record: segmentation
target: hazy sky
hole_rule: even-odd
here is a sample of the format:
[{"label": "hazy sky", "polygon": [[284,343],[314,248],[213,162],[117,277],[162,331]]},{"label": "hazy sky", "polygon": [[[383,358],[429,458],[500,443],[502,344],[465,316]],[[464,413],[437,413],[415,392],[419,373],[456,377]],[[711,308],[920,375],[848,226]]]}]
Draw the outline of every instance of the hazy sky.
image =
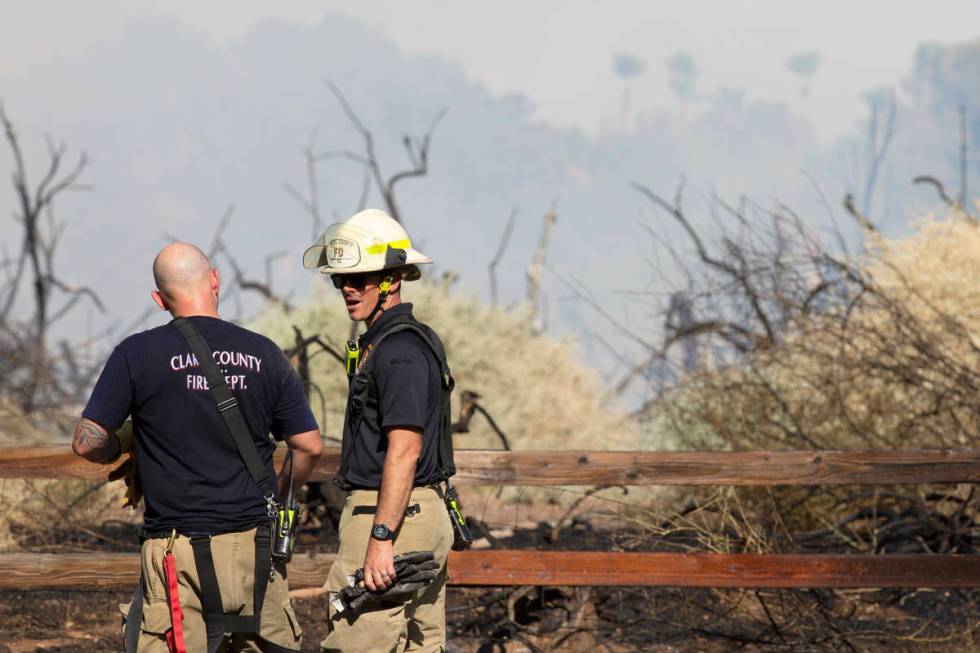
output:
[{"label": "hazy sky", "polygon": [[[126,325],[148,305],[149,260],[171,236],[208,244],[227,205],[236,205],[227,243],[251,278],[261,275],[266,254],[288,252],[275,266],[275,287],[299,300],[313,281],[297,259],[312,237],[309,217],[282,188],[284,180],[306,188],[301,153],[315,127],[321,149],[362,146],[320,80],[327,74],[341,86],[375,134],[385,171],[403,165],[402,133],[421,133],[441,107],[451,107],[435,134],[430,174],[399,186],[399,201],[414,237],[444,270],[459,272],[463,290],[489,296],[487,265],[513,207],[521,213],[498,276],[501,304],[520,301],[525,291],[524,271],[539,237],[542,214],[558,198],[560,219],[549,245],[550,283],[545,313],[554,332],[582,335],[587,359],[605,369],[618,364],[591,334],[616,342],[617,332],[569,294],[556,279],[576,279],[624,324],[655,339],[663,322],[658,302],[674,290],[671,264],[647,234],[682,249],[685,236],[628,186],[633,179],[670,194],[682,176],[689,181],[684,206],[697,226],[714,225],[714,198],[749,198],[763,207],[789,205],[823,235],[846,192],[863,191],[866,170],[862,94],[924,73],[915,51],[924,41],[952,44],[980,37],[980,0],[916,2],[691,0],[684,2],[592,2],[588,0],[474,3],[444,1],[216,0],[159,3],[148,0],[0,1],[0,95],[19,128],[32,180],[44,162],[43,132],[92,155],[85,179],[96,190],[58,198],[58,216],[66,222],[60,270],[72,262],[71,280],[100,290],[110,319]],[[956,178],[949,158],[959,140],[955,122],[911,99],[903,103],[896,142],[870,197],[874,216],[886,234],[901,234],[909,218],[926,214],[937,200],[930,189],[912,189],[911,177],[924,173]],[[342,162],[324,162],[316,177],[325,217],[340,219],[356,208],[362,171]],[[670,91],[666,61],[684,50],[701,73],[687,101],[681,103]],[[786,68],[789,56],[816,51],[821,61],[804,98],[801,81]],[[613,69],[616,55],[630,55],[643,72],[627,83]],[[0,220],[0,248],[18,242],[18,224]],[[17,207],[9,183],[0,183],[0,209],[10,213]],[[85,334],[101,332],[104,319],[87,307]],[[0,148],[0,174],[7,175],[11,161],[6,146]],[[120,268],[140,262],[144,271],[120,275]]]},{"label": "hazy sky", "polygon": [[[175,15],[185,24],[221,44],[236,39],[265,17],[275,16],[307,24],[318,22],[326,10],[361,18],[393,38],[406,53],[435,55],[458,62],[468,76],[498,94],[520,93],[528,96],[537,108],[537,116],[555,125],[580,127],[590,132],[620,124],[625,87],[611,69],[614,54],[629,53],[648,63],[647,71],[631,83],[631,106],[640,109],[673,108],[664,61],[679,49],[691,52],[701,73],[699,88],[706,93],[723,86],[745,88],[749,98],[789,101],[811,118],[819,140],[825,142],[851,128],[861,113],[860,94],[875,85],[894,84],[910,69],[917,44],[927,41],[957,42],[980,34],[980,3],[975,0],[933,0],[926,2],[827,0],[819,3],[778,0],[689,0],[682,2],[507,1],[487,3],[387,0],[359,3],[335,0],[291,0],[283,4],[261,0],[202,0],[161,4],[148,0],[89,0],[85,2],[0,0],[0,75],[20,72],[48,58],[71,55],[116,33],[128,18],[152,12]],[[812,50],[822,57],[805,103],[801,98],[800,83],[784,66],[789,55]]]}]

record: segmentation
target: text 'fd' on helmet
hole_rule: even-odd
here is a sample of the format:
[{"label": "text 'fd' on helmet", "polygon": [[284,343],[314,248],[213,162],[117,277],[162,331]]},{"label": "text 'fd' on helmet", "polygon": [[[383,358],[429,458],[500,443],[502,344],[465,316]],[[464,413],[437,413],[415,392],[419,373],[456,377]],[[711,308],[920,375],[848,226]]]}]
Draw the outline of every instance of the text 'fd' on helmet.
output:
[{"label": "text 'fd' on helmet", "polygon": [[403,226],[383,211],[376,209],[367,209],[354,215],[346,221],[330,225],[319,239],[304,252],[303,264],[306,269],[318,269],[325,274],[358,274],[403,268],[401,279],[408,281],[416,280],[421,276],[417,265],[433,263],[431,259],[412,247],[409,237]]}]

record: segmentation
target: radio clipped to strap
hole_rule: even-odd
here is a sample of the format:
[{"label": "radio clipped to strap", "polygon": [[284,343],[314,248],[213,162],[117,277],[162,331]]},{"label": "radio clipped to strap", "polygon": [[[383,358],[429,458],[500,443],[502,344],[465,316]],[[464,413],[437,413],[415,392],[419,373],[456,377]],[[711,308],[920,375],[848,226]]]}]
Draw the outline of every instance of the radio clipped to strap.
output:
[{"label": "radio clipped to strap", "polygon": [[454,540],[451,548],[455,551],[460,551],[468,549],[472,544],[473,538],[470,530],[466,523],[462,513],[462,506],[458,492],[448,479],[445,480],[446,488],[444,492],[439,489],[436,490],[441,496],[445,504],[452,525]]},{"label": "radio clipped to strap", "polygon": [[[291,561],[295,539],[299,524],[300,510],[299,502],[294,495],[295,465],[292,448],[290,449],[283,469],[287,463],[290,469],[288,491],[284,502],[279,505],[274,521],[272,535],[271,553],[272,557],[287,563]],[[270,566],[270,573],[274,572]]]},{"label": "radio clipped to strap", "polygon": [[346,343],[346,371],[348,378],[353,377],[356,373],[359,365],[360,357],[360,351],[355,340],[348,340]]}]

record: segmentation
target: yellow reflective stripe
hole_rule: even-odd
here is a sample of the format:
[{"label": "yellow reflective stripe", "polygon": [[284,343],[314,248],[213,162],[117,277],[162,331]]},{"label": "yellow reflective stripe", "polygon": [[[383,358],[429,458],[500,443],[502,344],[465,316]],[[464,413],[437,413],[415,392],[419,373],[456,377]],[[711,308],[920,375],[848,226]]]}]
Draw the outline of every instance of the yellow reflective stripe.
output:
[{"label": "yellow reflective stripe", "polygon": [[411,247],[411,242],[407,239],[403,239],[401,240],[391,241],[387,243],[369,246],[364,249],[369,254],[380,254],[385,252],[389,248],[406,249]]}]

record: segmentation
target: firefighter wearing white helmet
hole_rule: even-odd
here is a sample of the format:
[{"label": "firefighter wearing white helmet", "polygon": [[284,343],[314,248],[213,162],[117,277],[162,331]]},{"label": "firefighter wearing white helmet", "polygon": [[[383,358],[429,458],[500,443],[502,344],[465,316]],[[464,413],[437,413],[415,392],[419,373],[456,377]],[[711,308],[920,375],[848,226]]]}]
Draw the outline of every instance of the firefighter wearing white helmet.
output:
[{"label": "firefighter wearing white helmet", "polygon": [[[330,653],[369,651],[442,651],[445,647],[445,587],[448,550],[456,547],[454,527],[445,510],[456,494],[447,479],[454,473],[449,407],[453,381],[442,342],[430,328],[414,319],[412,305],[401,301],[401,282],[419,279],[419,265],[433,262],[414,248],[403,226],[382,211],[371,208],[329,228],[304,254],[304,266],[329,274],[342,295],[351,320],[364,322],[367,329],[357,342],[349,341],[347,370],[350,380],[340,464],[334,483],[350,492],[341,517],[339,551],[325,583],[330,596],[328,634],[320,647]],[[348,602],[350,580],[359,573],[375,601],[364,606]],[[415,567],[395,558],[411,552],[431,552],[431,559]]]},{"label": "firefighter wearing white helmet", "polygon": [[347,221],[331,225],[317,241],[305,251],[303,260],[304,266],[309,269],[319,269],[322,273],[331,275],[335,287],[342,290],[344,282],[350,278],[357,280],[370,273],[392,272],[381,279],[379,300],[371,309],[367,316],[350,314],[353,319],[370,323],[378,311],[382,311],[392,284],[397,277],[404,281],[417,280],[420,276],[418,265],[432,263],[432,260],[413,248],[407,232],[398,222],[381,210],[367,209],[356,214]]},{"label": "firefighter wearing white helmet", "polygon": [[420,277],[417,265],[432,263],[432,260],[413,248],[407,232],[398,222],[381,210],[367,209],[356,214],[346,221],[331,225],[316,243],[307,249],[304,255],[304,268],[317,269],[326,274],[349,274],[372,272],[400,267],[408,267],[406,280],[416,280]]}]

